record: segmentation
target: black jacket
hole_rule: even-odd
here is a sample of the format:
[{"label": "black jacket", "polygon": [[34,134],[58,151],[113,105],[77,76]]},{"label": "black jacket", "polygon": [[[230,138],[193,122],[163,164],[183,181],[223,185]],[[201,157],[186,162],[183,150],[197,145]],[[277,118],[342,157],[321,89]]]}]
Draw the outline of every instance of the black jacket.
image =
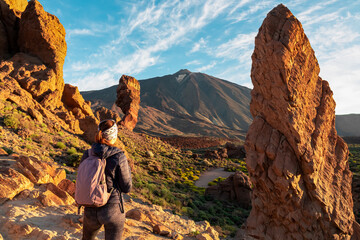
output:
[{"label": "black jacket", "polygon": [[[106,158],[106,163],[105,172],[108,191],[112,188],[114,189],[109,199],[108,203],[120,203],[120,191],[126,193],[130,192],[132,185],[131,170],[128,164],[128,161],[124,153],[121,149],[114,147],[109,146],[104,144],[94,143],[92,147],[94,154],[101,158]],[[88,157],[88,150],[86,150],[83,155],[82,160]]]}]

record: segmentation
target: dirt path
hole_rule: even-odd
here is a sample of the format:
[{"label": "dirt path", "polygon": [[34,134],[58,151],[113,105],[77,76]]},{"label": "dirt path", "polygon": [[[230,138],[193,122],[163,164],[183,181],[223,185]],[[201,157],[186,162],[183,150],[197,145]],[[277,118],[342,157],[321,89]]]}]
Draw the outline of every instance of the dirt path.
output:
[{"label": "dirt path", "polygon": [[208,187],[208,183],[215,179],[216,178],[221,177],[226,178],[230,176],[234,172],[228,172],[224,171],[224,168],[215,168],[217,169],[210,170],[203,173],[195,183],[196,186],[199,187]]}]

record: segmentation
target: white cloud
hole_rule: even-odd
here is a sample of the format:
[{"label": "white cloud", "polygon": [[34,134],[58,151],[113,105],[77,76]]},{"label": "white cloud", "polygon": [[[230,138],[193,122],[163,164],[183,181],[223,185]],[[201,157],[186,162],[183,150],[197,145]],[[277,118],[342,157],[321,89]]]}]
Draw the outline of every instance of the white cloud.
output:
[{"label": "white cloud", "polygon": [[67,31],[67,34],[70,38],[70,36],[79,35],[95,35],[94,31],[89,29],[71,29]]},{"label": "white cloud", "polygon": [[359,112],[360,108],[360,103],[359,99],[360,93],[360,57],[360,45],[353,45],[353,46],[330,53],[327,57],[325,61],[319,61],[321,70],[320,75],[323,79],[329,81],[330,86],[334,93],[334,98],[337,104],[336,111],[337,114],[342,114],[354,112]]},{"label": "white cloud", "polygon": [[76,62],[71,65],[71,70],[73,71],[80,72],[84,72],[95,68],[95,66],[94,66],[88,62]]},{"label": "white cloud", "polygon": [[345,114],[355,112],[359,112],[360,106],[360,102],[357,96],[360,96],[360,70],[358,66],[360,66],[360,44],[359,46],[360,34],[359,30],[360,19],[355,17],[358,13],[352,14],[344,7],[340,8],[336,7],[332,8],[326,8],[337,1],[333,1],[327,2],[321,2],[297,15],[302,24],[314,50],[320,66],[320,75],[323,79],[328,81],[333,92],[336,103],[336,114]]},{"label": "white cloud", "polygon": [[246,34],[239,34],[234,38],[216,47],[216,49],[211,50],[207,53],[210,55],[213,55],[217,57],[217,58],[221,58],[229,60],[236,60],[241,64],[250,65],[251,63],[251,55],[253,51],[254,45],[254,39],[257,33],[253,32],[252,33]]},{"label": "white cloud", "polygon": [[105,87],[107,87],[118,84],[118,79],[117,79],[109,72],[103,72],[99,73],[89,73],[85,76],[78,80],[76,84],[81,91],[93,90],[96,89],[96,90],[101,89]]},{"label": "white cloud", "polygon": [[[251,4],[247,10],[245,10],[239,7],[240,11],[240,12],[234,10],[229,12],[228,19],[232,21],[232,23],[235,23],[249,19],[250,19],[253,14],[259,12],[257,11],[262,10],[274,5],[275,4],[271,1],[260,1],[262,2],[258,2]],[[246,1],[242,1],[244,2],[240,2],[239,5],[243,4],[244,5],[248,2]],[[260,16],[255,16],[258,17]]]},{"label": "white cloud", "polygon": [[201,48],[206,47],[206,41],[202,38],[197,42],[195,43],[190,51],[190,53],[193,53],[199,51]]},{"label": "white cloud", "polygon": [[329,1],[325,1],[319,2],[314,5],[311,4],[309,8],[308,8],[302,12],[298,14],[297,13],[297,18],[301,19],[301,21],[305,22],[309,20],[314,19],[315,12],[321,10],[322,10],[327,6],[332,4],[338,1],[339,0],[331,0]]},{"label": "white cloud", "polygon": [[237,5],[232,8],[229,13],[229,15],[231,15],[236,11],[241,8],[248,3],[252,2],[250,1],[252,0],[240,0],[237,4]]},{"label": "white cloud", "polygon": [[[189,35],[201,29],[222,13],[232,4],[232,1],[222,0],[209,0],[201,4],[193,1],[176,1],[168,0],[157,5],[153,2],[146,6],[145,10],[140,11],[137,5],[133,7],[132,15],[127,24],[123,24],[119,31],[119,37],[101,48],[102,52],[91,55],[93,62],[100,61],[104,59],[108,59],[106,63],[103,63],[108,71],[113,75],[124,74],[134,74],[139,73],[149,67],[156,65],[160,60],[161,53],[183,42],[188,41]],[[136,48],[130,53],[124,53],[124,44],[133,42],[129,39],[135,39],[135,42],[131,45]],[[146,36],[137,41],[133,36]],[[199,44],[205,43],[205,40],[200,40]],[[109,63],[110,59],[115,61]]]},{"label": "white cloud", "polygon": [[115,75],[124,74],[136,74],[142,71],[146,68],[150,66],[154,66],[158,59],[158,58],[151,55],[152,51],[148,49],[146,50],[139,50],[137,51],[133,54],[122,59],[118,60],[117,64],[112,68],[111,72],[115,74]]},{"label": "white cloud", "polygon": [[198,72],[204,72],[213,68],[216,64],[216,62],[214,61],[209,64],[196,69],[195,71]]},{"label": "white cloud", "polygon": [[[126,19],[116,16],[107,18],[113,24],[107,25],[94,23],[82,28],[67,30],[69,36],[97,36],[106,36],[103,45],[98,47],[89,57],[71,64],[66,75],[77,79],[80,90],[100,89],[117,83],[119,77],[123,74],[140,74],[150,67],[157,66],[164,68],[160,64],[165,63],[170,54],[177,51],[175,47],[180,46],[184,54],[179,62],[179,66],[190,66],[200,72],[209,71],[215,76],[247,86],[252,87],[250,80],[251,56],[254,46],[254,39],[258,28],[269,10],[279,3],[273,0],[254,1],[250,0],[177,0],[147,1],[143,0],[131,3],[127,1],[121,1],[121,5],[126,5]],[[360,102],[354,96],[360,96],[359,76],[360,54],[359,42],[360,38],[359,26],[360,16],[359,10],[353,12],[357,5],[353,3],[342,4],[337,0],[311,2],[311,0],[284,1],[291,11],[298,11],[295,15],[301,21],[319,60],[321,71],[320,76],[329,81],[337,104],[337,113],[359,112]],[[204,28],[214,21],[220,20],[223,25],[222,33],[216,36],[206,32],[212,28]],[[207,57],[203,58],[203,53],[207,53]],[[255,27],[250,24],[258,22]]]},{"label": "white cloud", "polygon": [[311,40],[314,45],[319,45],[332,46],[333,49],[336,49],[335,46],[344,46],[344,44],[354,42],[360,37],[360,32],[356,32],[355,29],[354,29],[345,22],[341,22],[337,21],[335,24],[331,24],[331,27],[327,26],[322,26],[314,30],[314,31],[311,35]]},{"label": "white cloud", "polygon": [[185,63],[185,66],[195,65],[199,65],[202,63],[198,60],[192,60],[192,61]]}]

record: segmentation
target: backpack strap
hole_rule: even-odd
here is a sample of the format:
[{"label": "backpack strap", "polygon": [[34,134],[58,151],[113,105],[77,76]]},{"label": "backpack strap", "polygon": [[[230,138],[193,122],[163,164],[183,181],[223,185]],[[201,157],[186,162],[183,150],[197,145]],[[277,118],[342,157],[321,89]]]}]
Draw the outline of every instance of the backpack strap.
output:
[{"label": "backpack strap", "polygon": [[78,215],[82,214],[81,213],[81,208],[84,206],[80,205],[78,207]]}]

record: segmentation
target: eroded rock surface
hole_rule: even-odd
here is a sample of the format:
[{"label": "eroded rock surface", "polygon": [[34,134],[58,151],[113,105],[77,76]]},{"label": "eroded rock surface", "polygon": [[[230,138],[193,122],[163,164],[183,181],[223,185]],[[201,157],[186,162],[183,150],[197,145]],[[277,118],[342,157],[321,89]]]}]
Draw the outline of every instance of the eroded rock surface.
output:
[{"label": "eroded rock surface", "polygon": [[119,85],[117,89],[117,96],[116,105],[120,107],[124,114],[125,114],[120,123],[128,129],[132,131],[135,127],[138,120],[138,113],[140,105],[140,85],[138,81],[134,78],[129,76],[123,75],[119,81]]},{"label": "eroded rock surface", "polygon": [[[46,12],[37,0],[31,0],[28,4],[24,12],[22,13],[20,21],[19,38],[18,40],[20,51],[36,56],[57,73],[59,77],[62,77],[63,66],[66,54],[67,48],[65,40],[65,30],[64,28],[56,16]],[[58,81],[58,89],[61,90],[64,86],[64,82]]]},{"label": "eroded rock surface", "polygon": [[93,141],[98,122],[93,114],[89,102],[85,102],[77,88],[63,82],[63,66],[66,54],[65,30],[57,17],[46,12],[37,0],[0,0],[0,33],[6,33],[0,36],[0,79],[2,83],[0,87],[1,99],[17,104],[19,108],[41,123],[45,122],[53,126],[57,129],[62,128],[78,134],[87,133],[83,136],[89,141]]},{"label": "eroded rock surface", "polygon": [[337,135],[335,128],[335,104],[329,84],[319,77],[319,66],[313,50],[300,22],[296,18],[285,6],[279,5],[267,15],[255,39],[255,48],[252,58],[253,62],[251,76],[254,87],[252,91],[251,112],[254,118],[246,139],[247,167],[253,184],[252,209],[246,225],[247,236],[264,239],[349,239],[353,232],[354,217],[351,190],[352,174],[349,169],[347,144]]},{"label": "eroded rock surface", "polygon": [[245,208],[251,208],[251,198],[250,200],[251,192],[251,184],[250,180],[248,176],[242,172],[236,172],[228,177],[227,179],[214,186],[210,186],[206,188],[205,195],[209,195],[221,200],[235,201]]},{"label": "eroded rock surface", "polygon": [[116,121],[117,124],[120,124],[121,119],[119,115],[115,112],[111,110],[104,107],[100,107],[96,109],[94,115],[95,113],[96,118],[100,121],[108,119],[112,119]]}]

